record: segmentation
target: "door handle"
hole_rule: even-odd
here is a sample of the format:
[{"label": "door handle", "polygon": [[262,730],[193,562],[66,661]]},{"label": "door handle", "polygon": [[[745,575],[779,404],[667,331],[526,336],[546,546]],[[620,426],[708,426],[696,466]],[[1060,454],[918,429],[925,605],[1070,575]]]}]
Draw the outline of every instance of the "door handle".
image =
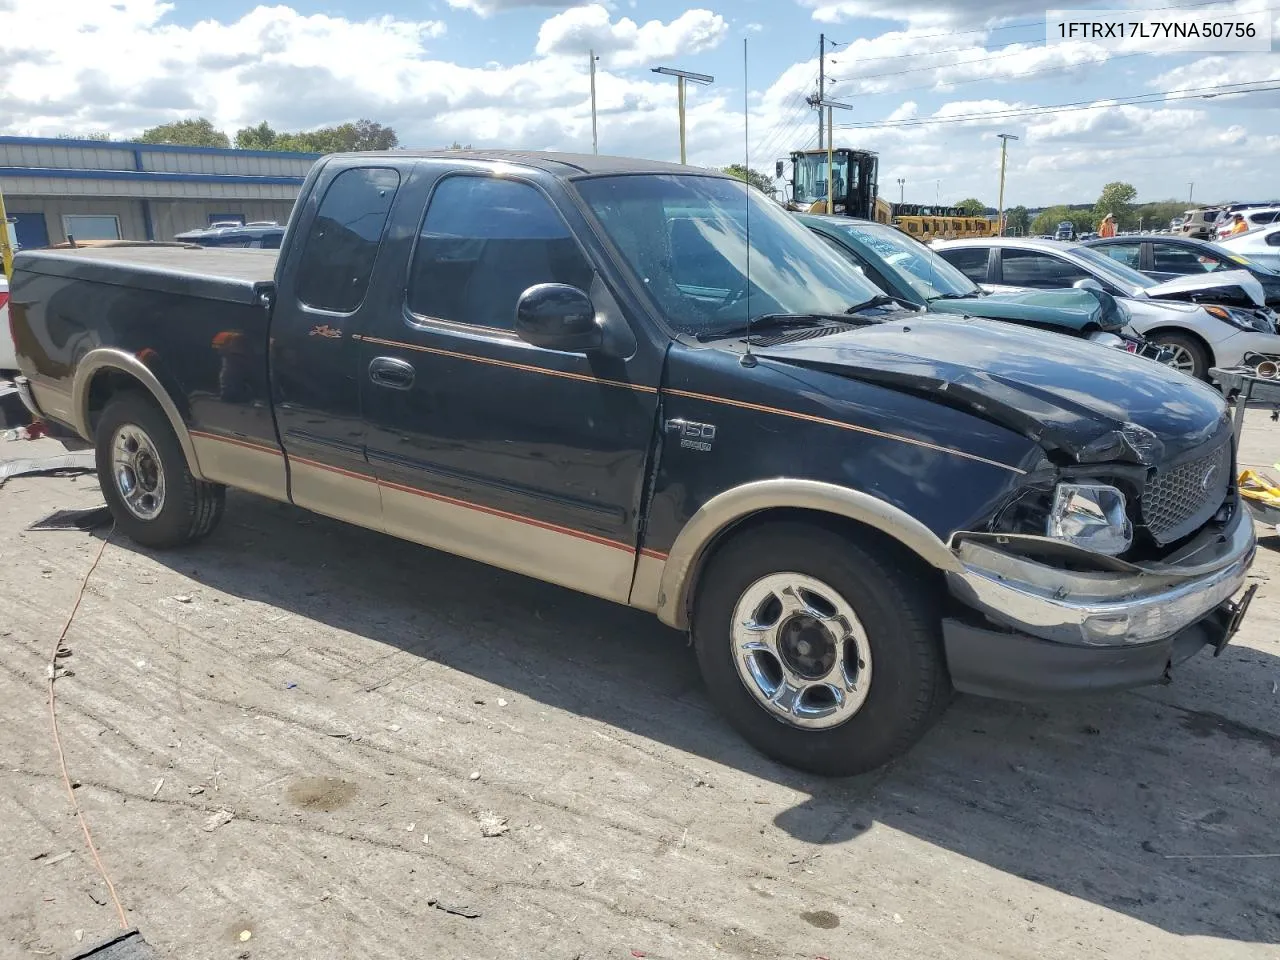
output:
[{"label": "door handle", "polygon": [[401,359],[389,357],[376,357],[369,364],[369,377],[374,383],[394,389],[407,390],[412,387],[415,376],[415,369],[411,364]]}]

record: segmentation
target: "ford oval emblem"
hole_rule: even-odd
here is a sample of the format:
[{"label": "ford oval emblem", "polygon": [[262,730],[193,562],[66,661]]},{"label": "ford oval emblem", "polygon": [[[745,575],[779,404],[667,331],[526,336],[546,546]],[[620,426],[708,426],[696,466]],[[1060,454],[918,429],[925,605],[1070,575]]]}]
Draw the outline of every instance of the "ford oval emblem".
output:
[{"label": "ford oval emblem", "polygon": [[1202,478],[1201,485],[1203,491],[1208,492],[1210,489],[1220,469],[1219,464],[1213,464],[1208,469]]}]

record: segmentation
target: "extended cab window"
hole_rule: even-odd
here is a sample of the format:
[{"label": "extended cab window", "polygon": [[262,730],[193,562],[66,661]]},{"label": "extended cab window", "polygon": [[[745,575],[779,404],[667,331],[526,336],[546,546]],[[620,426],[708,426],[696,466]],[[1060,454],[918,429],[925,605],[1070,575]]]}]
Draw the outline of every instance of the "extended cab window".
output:
[{"label": "extended cab window", "polygon": [[982,247],[963,247],[938,251],[943,258],[957,268],[971,280],[976,283],[982,284],[988,281],[988,261],[989,255],[988,248]]},{"label": "extended cab window", "polygon": [[1050,255],[1028,250],[1005,249],[1001,251],[1003,268],[1003,281],[1005,285],[1044,288],[1070,287],[1077,281],[1089,276],[1083,270],[1064,260]]},{"label": "extended cab window", "polygon": [[348,313],[357,309],[364,300],[388,215],[400,182],[398,172],[387,168],[356,168],[343,171],[329,184],[303,245],[297,287],[299,300],[308,306],[332,312]]},{"label": "extended cab window", "polygon": [[565,283],[589,291],[594,273],[559,214],[538,190],[527,184],[496,177],[454,176],[442,180],[430,200],[412,263],[408,287],[408,308],[418,315],[489,328],[513,329],[517,301],[526,288],[543,283]]}]

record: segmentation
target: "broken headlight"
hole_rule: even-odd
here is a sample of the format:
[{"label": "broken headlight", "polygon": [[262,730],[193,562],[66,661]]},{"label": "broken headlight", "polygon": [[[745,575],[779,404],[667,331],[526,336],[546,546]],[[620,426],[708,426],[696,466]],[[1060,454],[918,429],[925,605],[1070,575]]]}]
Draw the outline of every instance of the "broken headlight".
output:
[{"label": "broken headlight", "polygon": [[1084,549],[1111,556],[1119,555],[1130,548],[1133,538],[1132,525],[1127,515],[1124,494],[1114,486],[1098,484],[1059,483],[1056,487],[1053,504],[1047,524],[1046,536],[1067,542]]}]

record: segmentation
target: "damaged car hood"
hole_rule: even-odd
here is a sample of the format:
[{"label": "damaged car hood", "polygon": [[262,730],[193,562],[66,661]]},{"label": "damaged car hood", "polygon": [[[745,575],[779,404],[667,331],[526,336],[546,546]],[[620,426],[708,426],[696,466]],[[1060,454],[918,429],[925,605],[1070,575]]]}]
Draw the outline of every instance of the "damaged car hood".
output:
[{"label": "damaged car hood", "polygon": [[[1221,397],[1207,386],[1168,367],[1083,340],[1060,338],[1003,323],[932,315],[882,323],[808,339],[753,349],[755,356],[840,377],[884,385],[956,407],[1026,435],[1059,460],[1080,463],[1114,461],[1149,465],[1202,444],[1227,425],[1227,408]],[[821,386],[838,399],[839,387],[832,381]]]},{"label": "damaged car hood", "polygon": [[1231,270],[1178,277],[1145,289],[1142,294],[1149,299],[1215,303],[1252,308],[1265,306],[1265,292],[1259,280],[1246,270]]}]

